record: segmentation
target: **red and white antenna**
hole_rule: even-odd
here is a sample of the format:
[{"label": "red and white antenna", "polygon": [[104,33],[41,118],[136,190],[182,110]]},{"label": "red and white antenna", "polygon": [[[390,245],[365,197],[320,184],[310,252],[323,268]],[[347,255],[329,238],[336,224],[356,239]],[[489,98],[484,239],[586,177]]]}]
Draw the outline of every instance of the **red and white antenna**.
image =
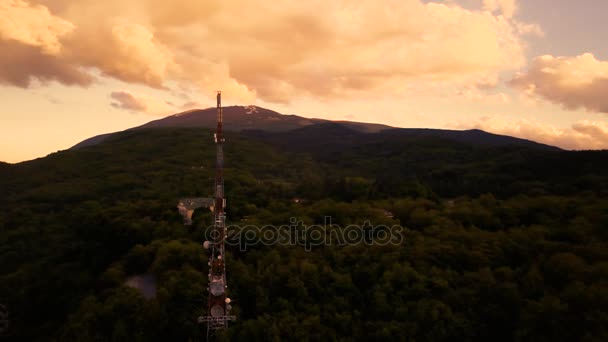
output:
[{"label": "red and white antenna", "polygon": [[203,247],[209,251],[209,282],[208,291],[209,291],[207,316],[202,316],[198,318],[199,323],[207,323],[207,339],[209,340],[215,331],[221,329],[225,329],[228,325],[228,321],[235,320],[235,316],[228,315],[231,309],[230,300],[226,295],[227,287],[225,261],[225,243],[226,235],[225,214],[226,200],[224,194],[224,188],[223,167],[224,163],[223,152],[223,113],[221,103],[221,91],[217,91],[217,127],[215,135],[216,151],[216,163],[215,194],[213,202],[212,210],[214,214],[214,224],[210,236],[210,240],[204,242]]}]

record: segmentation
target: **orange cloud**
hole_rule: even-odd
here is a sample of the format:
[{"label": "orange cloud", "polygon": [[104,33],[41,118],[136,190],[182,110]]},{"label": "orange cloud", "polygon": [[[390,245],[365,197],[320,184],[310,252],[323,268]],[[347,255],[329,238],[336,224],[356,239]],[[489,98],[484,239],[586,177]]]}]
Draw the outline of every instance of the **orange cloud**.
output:
[{"label": "orange cloud", "polygon": [[447,125],[453,128],[464,129],[481,129],[492,133],[513,136],[560,147],[566,149],[576,150],[599,149],[608,149],[608,122],[584,120],[574,124],[568,128],[557,128],[551,125],[541,123],[535,120],[525,119],[513,119],[497,116],[487,116],[472,122],[459,122]]},{"label": "orange cloud", "polygon": [[35,81],[42,84],[45,84],[51,81],[56,81],[68,85],[86,86],[91,84],[95,78],[77,64],[67,63],[61,58],[57,56],[46,54],[38,47],[20,43],[16,41],[4,41],[0,40],[0,84],[4,84],[27,88]]},{"label": "orange cloud", "polygon": [[73,31],[75,27],[72,23],[56,16],[52,15],[46,7],[38,5],[33,5],[21,0],[2,0],[0,6],[0,40],[13,40],[27,45],[39,47],[43,53],[54,55],[58,54],[62,46],[59,38]]},{"label": "orange cloud", "polygon": [[483,5],[485,9],[489,11],[494,12],[498,11],[506,17],[509,18],[513,17],[517,9],[518,5],[516,0],[483,0]]},{"label": "orange cloud", "polygon": [[189,101],[180,106],[180,109],[186,111],[195,109],[206,108],[207,106],[195,101]]},{"label": "orange cloud", "polygon": [[134,112],[140,112],[155,115],[166,115],[171,113],[176,110],[173,106],[166,102],[158,99],[143,95],[138,94],[125,90],[111,92],[110,96],[113,101],[111,105],[116,108],[123,109]]},{"label": "orange cloud", "polygon": [[458,92],[457,96],[468,101],[482,103],[503,104],[507,104],[511,102],[511,97],[507,94],[503,92],[499,92],[491,94],[488,94],[478,87],[466,87]]},{"label": "orange cloud", "polygon": [[67,42],[71,61],[75,62],[88,67],[100,70],[103,74],[108,75],[126,82],[140,83],[159,88],[169,79],[171,69],[176,67],[170,48],[158,41],[155,37],[151,29],[143,25],[135,24],[116,19],[106,21],[102,20],[81,26]]},{"label": "orange cloud", "polygon": [[529,68],[527,72],[518,74],[510,83],[515,87],[524,90],[528,95],[539,96],[554,103],[562,105],[566,109],[574,110],[580,108],[584,108],[590,111],[608,113],[608,65],[608,61],[599,61],[589,52],[576,57],[556,57],[549,55],[537,57]]},{"label": "orange cloud", "polygon": [[468,10],[453,4],[425,3],[420,0],[307,1],[287,0],[278,5],[273,0],[261,0],[254,3],[244,0],[226,0],[221,2],[140,0],[126,2],[117,0],[37,0],[44,6],[29,6],[71,25],[70,35],[55,34],[62,48],[57,60],[75,68],[98,69],[102,74],[128,82],[140,83],[159,88],[169,83],[195,85],[207,91],[221,88],[243,101],[258,98],[270,102],[288,102],[296,97],[341,98],[356,96],[371,90],[401,94],[413,85],[425,83],[460,86],[480,83],[495,83],[501,71],[518,69],[524,65],[522,35],[535,30],[531,27],[512,19],[517,3],[513,0],[486,1],[485,10]]},{"label": "orange cloud", "polygon": [[62,41],[73,32],[75,27],[72,23],[50,13],[46,7],[39,5],[33,5],[21,0],[5,0],[0,2],[0,74],[0,83],[14,85],[20,87],[28,87],[35,80],[43,84],[52,81],[57,81],[65,84],[86,86],[92,82],[93,78],[76,63],[72,63],[66,60],[63,55],[65,47]]}]

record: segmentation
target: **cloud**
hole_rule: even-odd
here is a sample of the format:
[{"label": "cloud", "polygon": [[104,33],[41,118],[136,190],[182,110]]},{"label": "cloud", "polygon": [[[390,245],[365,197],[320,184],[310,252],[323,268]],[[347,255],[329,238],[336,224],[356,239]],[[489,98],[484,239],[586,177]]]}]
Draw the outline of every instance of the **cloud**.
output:
[{"label": "cloud", "polygon": [[592,53],[586,53],[575,57],[556,57],[549,55],[537,57],[526,72],[516,75],[510,84],[515,87],[521,89],[529,95],[538,96],[571,110],[584,108],[590,111],[608,113],[608,65],[608,61],[597,60]]},{"label": "cloud", "polygon": [[1,0],[0,5],[0,74],[0,84],[6,84],[21,87],[29,87],[35,79],[43,85],[51,81],[57,81],[63,84],[85,86],[92,82],[93,78],[78,65],[66,60],[62,55],[65,49],[62,41],[74,31],[75,27],[71,22],[51,14],[46,7],[39,5],[32,5],[22,0]]},{"label": "cloud", "polygon": [[64,36],[73,31],[75,27],[72,23],[56,16],[52,15],[46,7],[38,5],[33,6],[26,2],[21,0],[2,0],[0,6],[0,40],[13,40],[27,45],[39,47],[43,53],[53,55],[58,54],[61,49],[60,37]]},{"label": "cloud", "polygon": [[501,13],[506,17],[509,18],[513,17],[517,9],[517,0],[483,0],[483,7],[487,10],[493,12],[497,11]]},{"label": "cloud", "polygon": [[539,25],[519,22],[515,22],[515,24],[517,31],[520,35],[529,35],[539,37],[544,37],[545,35],[544,31],[542,29]]},{"label": "cloud", "polygon": [[80,26],[80,30],[76,31],[69,42],[69,51],[72,60],[87,67],[99,69],[103,74],[128,82],[144,84],[157,88],[162,88],[165,81],[169,79],[170,69],[176,67],[170,48],[156,40],[151,28],[142,25],[136,24],[117,19],[109,21],[106,25],[95,22],[91,24]]},{"label": "cloud", "polygon": [[181,111],[182,110],[190,110],[195,109],[204,108],[206,107],[202,104],[196,101],[189,101],[180,106]]},{"label": "cloud", "polygon": [[173,112],[176,109],[168,103],[148,96],[138,94],[125,90],[111,92],[110,96],[113,101],[111,105],[116,108],[127,110],[133,112],[140,112],[155,115],[166,115]]},{"label": "cloud", "polygon": [[583,121],[573,125],[572,129],[582,135],[589,137],[594,140],[595,144],[594,145],[604,149],[608,149],[608,123],[604,122],[599,122]]},{"label": "cloud", "polygon": [[560,147],[566,149],[576,150],[597,149],[608,149],[608,122],[584,120],[576,123],[567,128],[560,128],[529,119],[512,119],[499,116],[486,116],[471,122],[462,122],[452,123],[447,126],[460,129],[481,129],[492,133],[513,136]]},{"label": "cloud", "polygon": [[68,85],[86,86],[91,84],[94,79],[90,74],[77,65],[67,63],[57,56],[46,54],[38,47],[20,43],[16,41],[0,41],[0,84],[5,84],[25,88],[29,87],[35,80],[38,83],[45,84],[51,81],[56,81]]},{"label": "cloud", "polygon": [[[520,69],[525,63],[522,36],[534,31],[534,27],[512,19],[517,2],[504,0],[486,1],[486,10],[468,10],[451,3],[444,4],[417,0],[308,1],[284,0],[279,7],[274,0],[261,0],[254,3],[246,0],[228,0],[219,2],[188,0],[163,1],[159,0],[135,0],[127,2],[116,0],[36,0],[40,5],[29,5],[21,0],[12,0],[36,9],[30,16],[64,23],[61,30],[50,31],[55,39],[45,38],[40,40],[56,54],[56,61],[70,70],[98,70],[100,74],[124,81],[162,88],[168,84],[189,87],[193,85],[204,91],[222,89],[238,100],[251,102],[255,97],[268,102],[285,103],[300,97],[312,97],[325,99],[353,97],[376,91],[386,94],[401,94],[411,87],[421,84],[437,84],[460,87],[478,83],[495,83],[501,71]],[[23,37],[36,37],[37,27],[25,24]],[[38,74],[30,73],[24,68],[18,68],[23,74],[20,79],[37,78]],[[47,77],[63,83],[63,77]],[[39,54],[31,54],[30,59],[39,58]]]},{"label": "cloud", "polygon": [[507,93],[501,92],[492,93],[488,94],[483,88],[485,88],[482,85],[481,89],[478,87],[467,87],[457,92],[457,96],[468,101],[483,103],[498,104],[507,104],[511,102],[511,97]]}]

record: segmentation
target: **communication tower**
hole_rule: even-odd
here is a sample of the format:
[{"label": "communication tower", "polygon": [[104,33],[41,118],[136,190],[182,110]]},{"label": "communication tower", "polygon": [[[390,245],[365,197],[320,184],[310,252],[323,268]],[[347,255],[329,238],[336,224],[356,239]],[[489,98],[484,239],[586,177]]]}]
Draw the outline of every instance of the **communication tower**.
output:
[{"label": "communication tower", "polygon": [[224,164],[223,147],[225,140],[223,136],[223,112],[221,102],[221,91],[217,91],[217,126],[215,135],[216,153],[216,166],[214,198],[186,198],[180,200],[177,207],[184,218],[184,225],[192,225],[192,215],[195,209],[208,206],[213,212],[214,222],[209,235],[210,239],[204,242],[203,246],[209,253],[208,267],[209,265],[208,302],[207,315],[198,318],[198,323],[206,323],[207,329],[207,340],[210,340],[217,330],[227,328],[229,321],[235,320],[235,316],[230,316],[231,305],[226,293],[227,289],[225,259],[225,242],[226,236],[225,213],[226,201],[224,191],[224,183],[223,168]]}]

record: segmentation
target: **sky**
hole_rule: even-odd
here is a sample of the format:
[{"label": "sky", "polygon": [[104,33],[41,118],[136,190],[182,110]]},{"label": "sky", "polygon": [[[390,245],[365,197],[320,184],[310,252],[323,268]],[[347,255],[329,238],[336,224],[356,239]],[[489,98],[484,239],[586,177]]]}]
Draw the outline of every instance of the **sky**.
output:
[{"label": "sky", "polygon": [[256,105],[289,114],[330,119],[381,123],[394,126],[457,129],[479,129],[533,140],[569,149],[608,149],[608,43],[608,23],[603,16],[608,12],[608,0],[324,0],[171,0],[0,0],[0,161],[13,163],[45,156],[66,149],[93,135],[119,131],[188,109],[214,107],[214,91],[223,90],[223,105]]}]

